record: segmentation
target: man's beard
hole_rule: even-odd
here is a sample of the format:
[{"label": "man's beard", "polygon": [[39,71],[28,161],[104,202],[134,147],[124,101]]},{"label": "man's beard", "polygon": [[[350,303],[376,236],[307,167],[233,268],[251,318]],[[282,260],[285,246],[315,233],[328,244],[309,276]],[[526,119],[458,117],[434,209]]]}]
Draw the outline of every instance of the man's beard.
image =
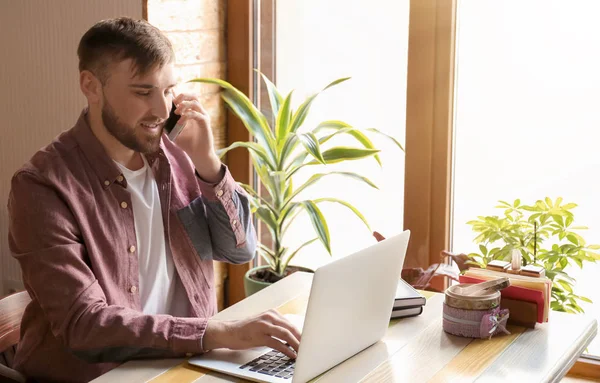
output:
[{"label": "man's beard", "polygon": [[[140,153],[147,154],[153,153],[158,150],[163,129],[161,128],[157,135],[153,135],[145,134],[141,137],[137,135],[137,127],[131,127],[121,122],[104,96],[104,104],[102,110],[102,121],[108,132],[122,144],[128,148]],[[155,121],[149,121],[149,123],[154,123]],[[143,134],[144,132],[138,132]]]}]

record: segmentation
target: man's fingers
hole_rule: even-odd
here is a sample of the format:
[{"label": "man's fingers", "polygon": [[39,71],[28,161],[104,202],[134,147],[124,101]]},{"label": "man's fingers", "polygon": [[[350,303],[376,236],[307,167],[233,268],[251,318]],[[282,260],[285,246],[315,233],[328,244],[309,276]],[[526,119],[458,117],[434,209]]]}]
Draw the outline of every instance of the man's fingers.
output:
[{"label": "man's fingers", "polygon": [[276,339],[269,336],[266,336],[264,339],[265,346],[269,347],[283,353],[285,355],[291,358],[291,359],[295,359],[297,356],[296,352],[286,345],[280,341]]},{"label": "man's fingers", "polygon": [[273,324],[277,325],[286,329],[290,331],[297,340],[300,341],[301,339],[301,334],[298,328],[291,322],[286,318],[277,312],[275,311],[273,316],[272,319]]},{"label": "man's fingers", "polygon": [[177,105],[183,101],[185,100],[187,101],[197,99],[197,96],[193,94],[189,93],[179,93],[173,100],[173,102]]},{"label": "man's fingers", "polygon": [[198,99],[196,95],[190,94],[179,94],[173,101],[177,107],[175,111],[180,113],[188,109],[192,109],[203,114],[208,114]]},{"label": "man's fingers", "polygon": [[292,348],[297,351],[299,347],[299,340],[291,331],[286,328],[275,325],[268,326],[267,334],[271,336],[275,337],[287,343]]}]

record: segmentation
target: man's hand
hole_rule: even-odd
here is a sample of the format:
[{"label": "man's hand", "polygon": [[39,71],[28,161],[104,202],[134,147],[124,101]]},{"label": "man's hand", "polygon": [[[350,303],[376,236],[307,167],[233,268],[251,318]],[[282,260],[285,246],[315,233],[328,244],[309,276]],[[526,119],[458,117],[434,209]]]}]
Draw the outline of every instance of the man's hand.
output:
[{"label": "man's hand", "polygon": [[270,310],[255,317],[243,320],[233,321],[223,321],[209,320],[206,329],[203,341],[204,348],[208,350],[218,348],[227,348],[235,350],[239,350],[262,346],[266,346],[279,351],[292,359],[296,358],[301,336],[299,330],[290,322],[275,310]]},{"label": "man's hand", "polygon": [[214,149],[214,140],[210,124],[210,117],[200,103],[196,95],[181,93],[172,101],[177,105],[174,113],[181,116],[179,123],[186,126],[175,141],[178,146],[188,154],[201,178],[207,182],[212,183],[220,181],[221,173],[220,175],[221,163]]}]

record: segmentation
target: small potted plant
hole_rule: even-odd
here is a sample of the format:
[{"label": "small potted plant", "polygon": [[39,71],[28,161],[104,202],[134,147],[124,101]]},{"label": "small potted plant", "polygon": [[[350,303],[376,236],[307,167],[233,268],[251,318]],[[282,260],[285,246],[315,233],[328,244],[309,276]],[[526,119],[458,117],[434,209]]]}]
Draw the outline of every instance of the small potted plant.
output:
[{"label": "small potted plant", "polygon": [[472,253],[468,255],[471,264],[484,268],[492,260],[510,261],[512,252],[515,249],[521,252],[523,265],[533,264],[544,267],[546,276],[553,281],[551,305],[552,310],[574,313],[584,312],[579,303],[584,302],[591,303],[591,299],[575,294],[574,288],[576,281],[565,270],[570,265],[582,268],[585,262],[594,263],[600,260],[600,245],[589,245],[578,232],[588,227],[573,225],[574,216],[571,210],[577,206],[574,202],[563,204],[563,199],[559,197],[554,201],[547,197],[543,200],[538,200],[532,205],[523,205],[519,199],[513,202],[499,201],[497,208],[504,210],[502,216],[481,216],[476,220],[467,222],[478,235],[473,241],[479,245],[480,253]]},{"label": "small potted plant", "polygon": [[[267,264],[247,271],[245,278],[245,291],[249,295],[288,275],[299,268],[290,266],[290,262],[301,249],[316,241],[320,241],[328,253],[331,254],[329,229],[326,220],[319,206],[324,203],[338,203],[349,209],[371,230],[364,215],[348,202],[340,199],[327,197],[312,199],[300,199],[299,194],[325,177],[336,176],[349,177],[375,188],[375,184],[366,177],[352,172],[339,171],[317,172],[301,185],[293,185],[292,176],[301,169],[320,164],[325,165],[373,157],[381,165],[377,149],[364,131],[337,120],[324,121],[310,130],[301,129],[313,103],[320,92],[310,96],[302,102],[296,110],[291,109],[292,92],[283,97],[273,83],[263,75],[269,95],[273,119],[271,123],[244,94],[226,81],[212,78],[199,78],[190,81],[215,84],[222,88],[221,96],[232,111],[244,124],[254,140],[246,142],[236,142],[219,151],[220,156],[235,148],[244,148],[248,150],[255,170],[267,195],[260,195],[258,185],[254,188],[245,184],[240,184],[250,196],[253,212],[269,231],[272,239],[272,247],[260,243],[257,251]],[[287,228],[303,210],[310,218],[316,237],[293,249],[286,246],[284,238]],[[337,135],[349,135],[356,140],[358,146],[331,146]],[[367,129],[366,131],[380,134],[394,141],[399,148],[404,150],[397,140],[375,129]],[[324,90],[344,82],[350,78],[340,78],[326,86]]]}]

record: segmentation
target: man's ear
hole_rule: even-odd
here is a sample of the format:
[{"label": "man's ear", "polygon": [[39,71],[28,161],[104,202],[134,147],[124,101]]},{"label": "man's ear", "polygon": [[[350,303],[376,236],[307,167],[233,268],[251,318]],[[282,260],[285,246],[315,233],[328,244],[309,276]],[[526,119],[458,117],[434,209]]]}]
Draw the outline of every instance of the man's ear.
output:
[{"label": "man's ear", "polygon": [[102,85],[99,79],[91,72],[87,70],[80,71],[80,88],[84,95],[87,98],[89,106],[90,105],[99,103],[102,98]]}]

